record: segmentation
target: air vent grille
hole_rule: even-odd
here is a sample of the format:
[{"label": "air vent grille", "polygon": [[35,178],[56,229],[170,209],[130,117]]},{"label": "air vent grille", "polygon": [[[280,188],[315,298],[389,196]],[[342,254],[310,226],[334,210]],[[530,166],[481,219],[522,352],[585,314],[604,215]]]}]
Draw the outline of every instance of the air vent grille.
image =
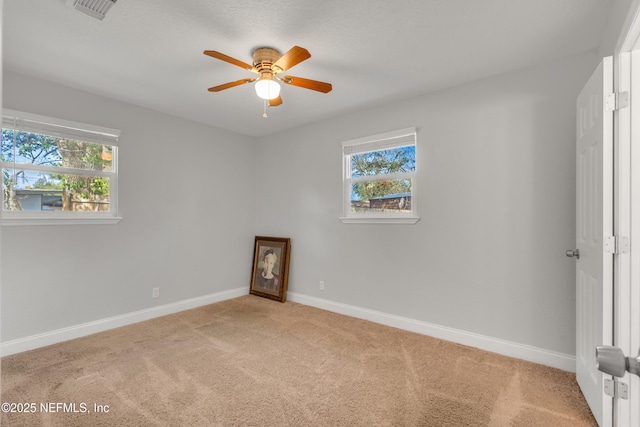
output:
[{"label": "air vent grille", "polygon": [[118,0],[75,0],[73,7],[78,10],[90,16],[100,20],[103,20],[107,13],[116,2]]}]

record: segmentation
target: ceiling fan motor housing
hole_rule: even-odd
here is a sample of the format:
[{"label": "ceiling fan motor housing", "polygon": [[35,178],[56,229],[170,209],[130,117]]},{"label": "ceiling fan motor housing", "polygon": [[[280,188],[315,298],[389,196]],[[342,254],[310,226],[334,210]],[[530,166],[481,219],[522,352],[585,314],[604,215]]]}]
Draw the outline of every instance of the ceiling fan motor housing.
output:
[{"label": "ceiling fan motor housing", "polygon": [[280,52],[274,49],[266,47],[262,47],[256,49],[253,53],[253,65],[262,77],[260,78],[272,78],[274,74],[283,71],[278,67],[273,67],[273,65],[281,56]]}]

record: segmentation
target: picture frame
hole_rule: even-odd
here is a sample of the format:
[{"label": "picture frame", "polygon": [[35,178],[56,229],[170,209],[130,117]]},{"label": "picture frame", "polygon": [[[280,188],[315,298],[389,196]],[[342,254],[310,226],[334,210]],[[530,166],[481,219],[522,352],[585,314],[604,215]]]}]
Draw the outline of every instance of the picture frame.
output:
[{"label": "picture frame", "polygon": [[289,265],[291,244],[290,238],[274,237],[256,236],[254,246],[253,265],[250,288],[250,294],[263,297],[284,303],[286,299],[288,284]]}]

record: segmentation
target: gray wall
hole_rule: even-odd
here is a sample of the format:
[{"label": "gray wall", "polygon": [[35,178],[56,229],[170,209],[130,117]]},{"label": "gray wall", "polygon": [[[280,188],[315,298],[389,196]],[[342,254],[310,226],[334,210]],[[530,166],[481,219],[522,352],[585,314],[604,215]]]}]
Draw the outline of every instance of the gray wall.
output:
[{"label": "gray wall", "polygon": [[622,34],[627,34],[630,23],[629,11],[637,8],[640,3],[638,0],[613,0],[611,10],[603,33],[598,51],[599,57],[612,56],[614,53]]},{"label": "gray wall", "polygon": [[[253,171],[254,143],[252,139],[203,125],[10,72],[4,71],[4,107],[27,112],[120,129],[119,200],[123,219],[118,225],[48,226],[2,227],[1,271],[2,275],[2,341],[8,341],[54,330],[248,285],[253,247],[254,185],[255,180]],[[160,287],[160,299],[151,299],[152,287]]]},{"label": "gray wall", "polygon": [[[224,131],[5,71],[4,107],[121,129],[120,206],[124,220],[116,226],[70,226],[2,227],[2,340],[6,341],[243,286],[248,284],[254,234],[292,237],[290,291],[567,354],[575,354],[575,296],[574,263],[563,255],[574,244],[575,184],[575,97],[598,61],[595,52],[573,57],[288,131],[256,141]],[[341,141],[411,126],[418,128],[419,192],[420,221],[414,225],[361,225],[341,223]],[[150,299],[151,287],[161,287],[161,299]],[[174,165],[169,180],[162,173],[170,164]],[[318,291],[318,280],[325,280],[326,291]],[[214,195],[209,199],[200,197],[203,191]]]},{"label": "gray wall", "polygon": [[[291,236],[292,250],[289,290],[303,294],[567,354],[575,354],[575,265],[563,252],[575,244],[575,98],[598,62],[594,52],[517,72],[513,72],[398,103],[307,126],[260,140],[256,148],[256,234]],[[418,207],[421,220],[415,225],[358,225],[341,223],[341,141],[412,126],[418,128]],[[325,280],[325,291],[319,291],[318,280]]]}]

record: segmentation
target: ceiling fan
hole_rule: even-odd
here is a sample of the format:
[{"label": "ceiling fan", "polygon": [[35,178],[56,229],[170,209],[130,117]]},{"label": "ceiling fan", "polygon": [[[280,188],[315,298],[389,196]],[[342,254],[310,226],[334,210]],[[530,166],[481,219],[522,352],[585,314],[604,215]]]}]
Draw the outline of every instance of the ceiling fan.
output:
[{"label": "ceiling fan", "polygon": [[253,55],[253,65],[251,65],[216,51],[204,50],[204,54],[229,63],[245,69],[258,75],[258,77],[243,79],[208,88],[209,92],[217,92],[247,83],[256,82],[255,87],[258,96],[268,102],[273,107],[283,104],[280,95],[280,87],[277,81],[290,85],[325,93],[332,91],[332,84],[288,75],[280,77],[279,74],[310,58],[311,54],[304,48],[295,46],[283,55],[273,48],[261,47],[254,50]]}]

